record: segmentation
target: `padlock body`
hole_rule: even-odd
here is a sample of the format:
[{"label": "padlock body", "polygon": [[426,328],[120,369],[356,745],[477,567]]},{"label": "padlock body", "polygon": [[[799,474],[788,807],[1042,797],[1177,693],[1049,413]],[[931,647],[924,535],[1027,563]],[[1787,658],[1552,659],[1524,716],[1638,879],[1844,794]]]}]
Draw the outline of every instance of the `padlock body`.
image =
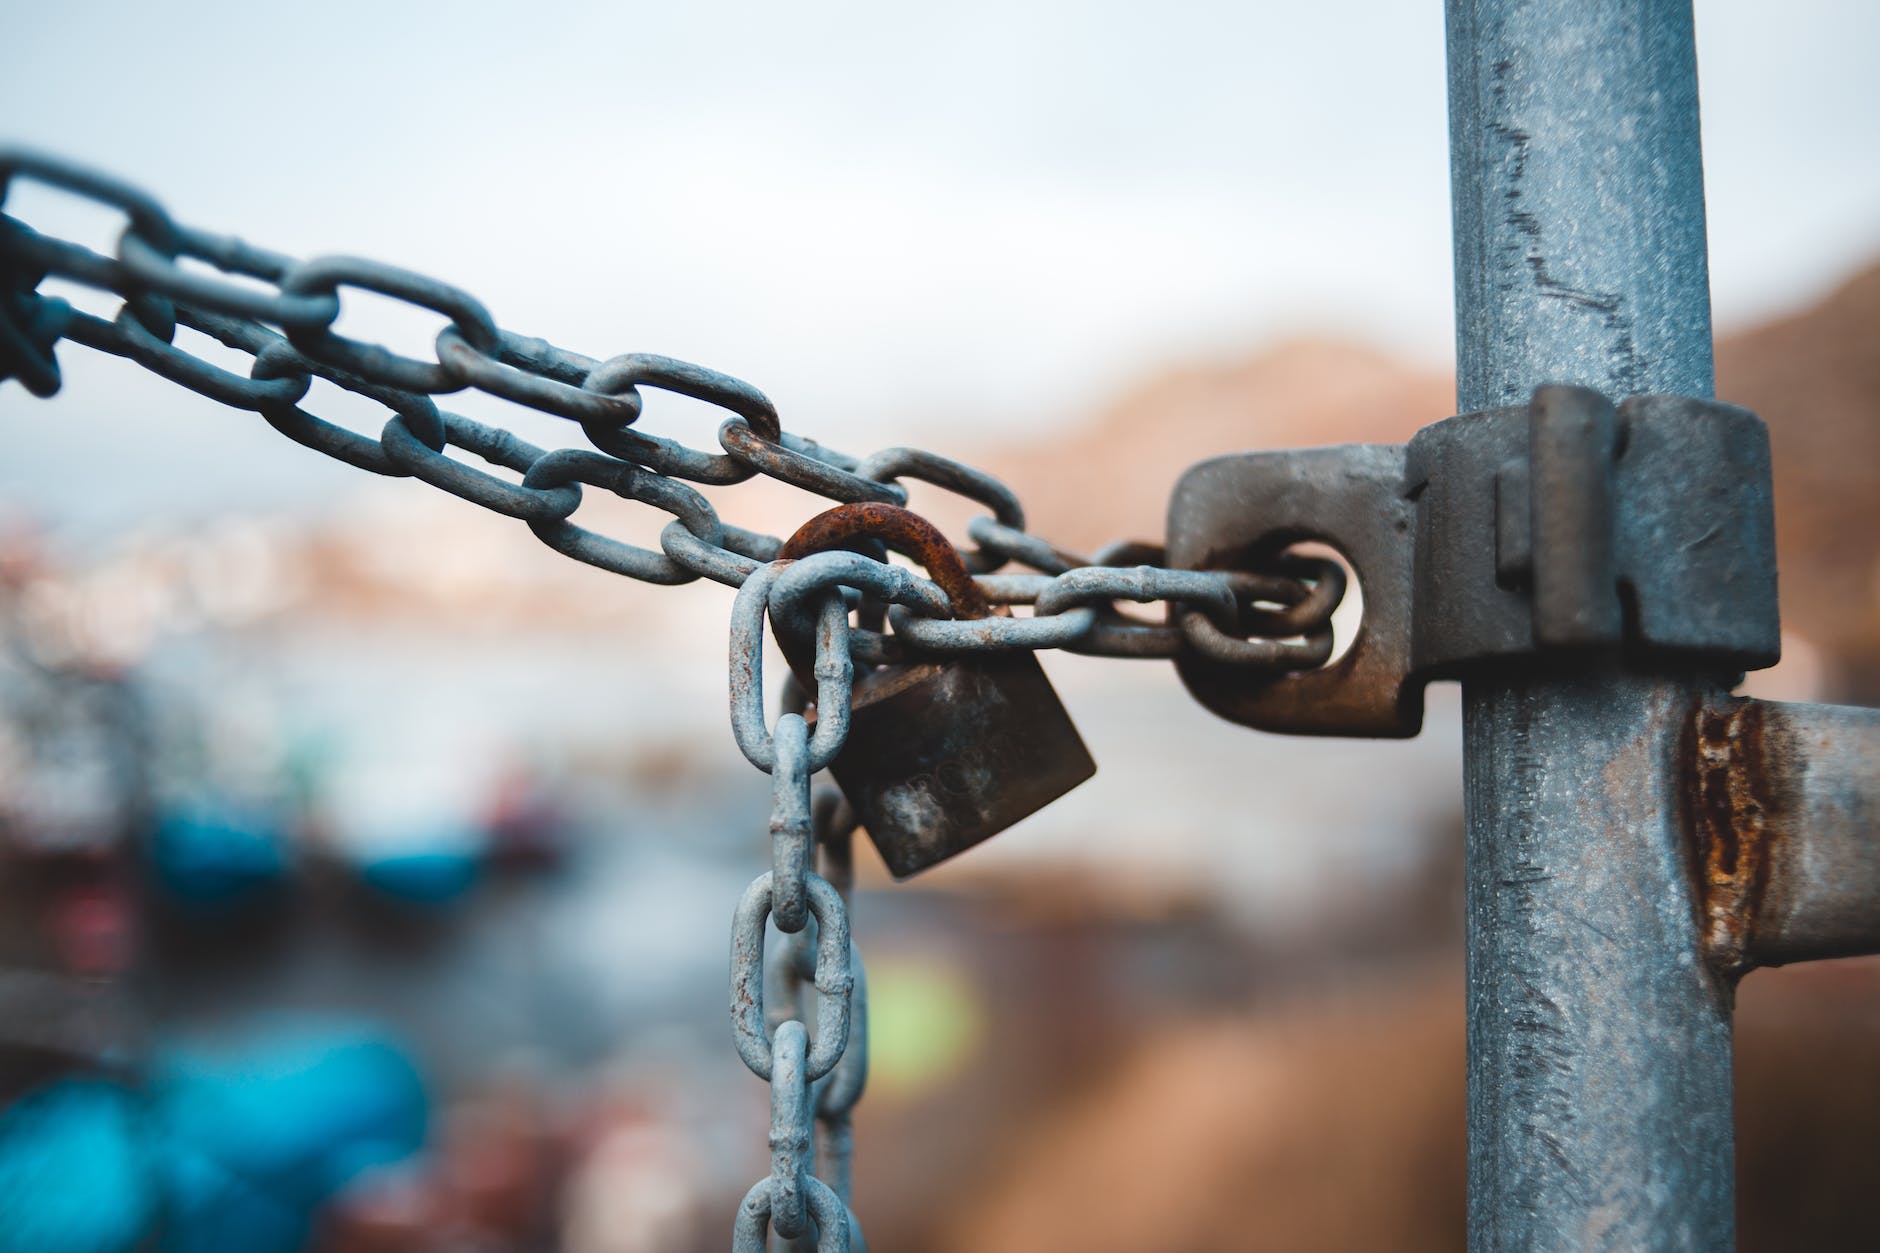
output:
[{"label": "padlock body", "polygon": [[905,878],[976,845],[1049,804],[1095,774],[1095,764],[1034,655],[1021,653],[880,668],[856,685],[850,734],[830,769],[895,879]]}]

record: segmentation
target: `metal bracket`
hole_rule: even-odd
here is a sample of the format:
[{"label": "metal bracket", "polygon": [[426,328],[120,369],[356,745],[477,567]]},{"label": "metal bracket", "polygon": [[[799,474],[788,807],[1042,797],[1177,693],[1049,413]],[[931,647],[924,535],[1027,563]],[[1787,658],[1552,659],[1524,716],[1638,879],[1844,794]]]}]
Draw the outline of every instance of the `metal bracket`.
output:
[{"label": "metal bracket", "polygon": [[1481,664],[1565,651],[1603,649],[1676,656],[1739,669],[1765,668],[1779,657],[1770,454],[1765,425],[1753,412],[1710,400],[1660,395],[1635,396],[1618,406],[1591,389],[1553,384],[1536,389],[1531,404],[1454,417],[1421,429],[1406,445],[1365,445],[1234,455],[1199,463],[1184,474],[1171,498],[1168,564],[1195,569],[1247,568],[1305,540],[1329,544],[1350,563],[1363,597],[1363,617],[1352,647],[1326,668],[1276,677],[1184,657],[1176,663],[1184,682],[1202,704],[1233,722],[1284,733],[1407,738],[1421,729],[1423,685]]}]

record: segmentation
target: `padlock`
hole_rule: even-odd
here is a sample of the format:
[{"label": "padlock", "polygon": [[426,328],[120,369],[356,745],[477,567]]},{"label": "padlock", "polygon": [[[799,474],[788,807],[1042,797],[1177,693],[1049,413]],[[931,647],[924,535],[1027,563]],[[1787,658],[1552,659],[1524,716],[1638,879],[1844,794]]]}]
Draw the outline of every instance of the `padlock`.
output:
[{"label": "padlock", "polygon": [[[829,768],[895,879],[903,879],[978,844],[1063,796],[1095,773],[1094,763],[1039,663],[1030,652],[1000,652],[878,666],[856,674],[849,737]],[[950,598],[956,617],[983,618],[994,612],[964,566],[962,556],[935,526],[908,510],[885,504],[865,503],[840,506],[814,518],[789,539],[779,556],[792,559],[875,539],[919,563]],[[778,623],[778,640],[797,675],[808,676],[811,659],[806,636]]]}]

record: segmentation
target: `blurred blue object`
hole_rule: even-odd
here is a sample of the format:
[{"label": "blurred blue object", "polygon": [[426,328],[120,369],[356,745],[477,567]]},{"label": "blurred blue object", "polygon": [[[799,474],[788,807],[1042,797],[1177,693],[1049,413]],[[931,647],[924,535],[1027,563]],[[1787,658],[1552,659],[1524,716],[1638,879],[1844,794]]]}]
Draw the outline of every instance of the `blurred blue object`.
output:
[{"label": "blurred blue object", "polygon": [[206,1054],[177,1051],[159,1058],[152,1073],[153,1125],[165,1144],[159,1165],[168,1212],[163,1248],[174,1253],[287,1253],[303,1246],[317,1207],[364,1171],[411,1156],[424,1142],[429,1106],[420,1076],[408,1055],[388,1037],[369,1027],[291,1021],[274,1025],[240,1047]]},{"label": "blurred blue object", "polygon": [[479,878],[482,858],[470,850],[454,848],[400,853],[381,856],[361,863],[358,868],[359,879],[377,892],[401,902],[428,905],[441,905],[453,902],[465,895]]},{"label": "blurred blue object", "polygon": [[0,1112],[0,1253],[113,1253],[134,1248],[151,1230],[158,1205],[152,1167],[132,1094],[120,1086],[94,1079],[68,1079],[31,1091]]},{"label": "blurred blue object", "polygon": [[319,1207],[364,1171],[408,1158],[424,1145],[429,1104],[419,1075],[407,1052],[380,1031],[356,1024],[302,1020],[273,1022],[240,1043],[210,1051],[172,1050],[159,1055],[149,1073],[147,1095],[100,1080],[63,1080],[32,1091],[0,1112],[0,1253],[130,1253],[155,1230],[163,1253],[295,1253],[305,1246]]},{"label": "blurred blue object", "polygon": [[158,883],[175,901],[194,912],[221,912],[247,904],[284,883],[289,873],[285,836],[276,815],[255,808],[214,804],[198,804],[175,808],[162,816],[150,843],[149,856]]}]

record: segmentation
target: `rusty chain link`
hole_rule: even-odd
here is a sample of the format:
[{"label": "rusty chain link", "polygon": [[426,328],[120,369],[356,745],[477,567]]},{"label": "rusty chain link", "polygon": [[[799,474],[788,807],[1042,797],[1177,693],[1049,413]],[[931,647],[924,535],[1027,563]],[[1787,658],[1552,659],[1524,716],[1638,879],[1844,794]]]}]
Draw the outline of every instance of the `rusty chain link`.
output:
[{"label": "rusty chain link", "polygon": [[[866,996],[846,913],[854,816],[839,799],[812,800],[811,777],[832,762],[847,736],[855,667],[921,655],[1057,648],[1100,655],[1168,658],[1186,654],[1279,673],[1321,667],[1332,652],[1330,618],[1346,587],[1336,562],[1283,556],[1262,572],[1167,570],[1156,547],[1124,543],[1086,559],[1029,534],[1020,500],[992,475],[930,452],[897,446],[858,460],[783,429],[776,407],[754,386],[702,366],[644,353],[596,359],[503,328],[470,293],[422,274],[355,257],[298,260],[179,223],[143,190],[58,156],[0,147],[0,210],[13,183],[29,179],[123,213],[126,223],[112,256],[42,233],[0,212],[0,375],[45,398],[62,385],[56,346],[65,340],[126,359],[218,403],[253,412],[290,440],[371,473],[417,480],[525,524],[548,547],[591,566],[652,584],[685,584],[702,577],[739,589],[732,611],[730,670],[733,735],[747,759],[773,776],[772,870],[753,882],[737,908],[732,931],[731,1014],[739,1057],[772,1087],[772,1170],[741,1203],[733,1248],[761,1251],[769,1229],[799,1248],[862,1249],[849,1198],[850,1113],[866,1081]],[[727,524],[693,485],[732,486],[761,474],[841,502],[905,505],[904,479],[924,481],[989,509],[968,524],[967,581],[948,590],[873,555],[836,550],[782,561],[782,540]],[[336,333],[347,288],[376,293],[447,318],[428,361]],[[762,661],[765,617],[815,637],[816,728],[795,712],[766,723]],[[438,407],[435,396],[473,390],[571,421],[593,449],[545,449]],[[657,553],[602,535],[569,521],[591,486],[670,514]],[[635,431],[646,389],[677,393],[725,410],[714,451]],[[338,426],[300,407],[316,377],[374,401],[390,413],[376,438]],[[51,277],[112,293],[123,302],[107,320],[38,290]],[[765,1019],[765,922],[784,933],[782,1020]],[[200,358],[175,343],[182,327],[253,359],[246,376]],[[1165,602],[1170,620],[1160,626],[1122,615],[1118,601]],[[1033,609],[1030,617],[961,615],[961,599]],[[515,475],[513,482],[448,455],[454,447]],[[1011,562],[1037,573],[994,573]]]}]

